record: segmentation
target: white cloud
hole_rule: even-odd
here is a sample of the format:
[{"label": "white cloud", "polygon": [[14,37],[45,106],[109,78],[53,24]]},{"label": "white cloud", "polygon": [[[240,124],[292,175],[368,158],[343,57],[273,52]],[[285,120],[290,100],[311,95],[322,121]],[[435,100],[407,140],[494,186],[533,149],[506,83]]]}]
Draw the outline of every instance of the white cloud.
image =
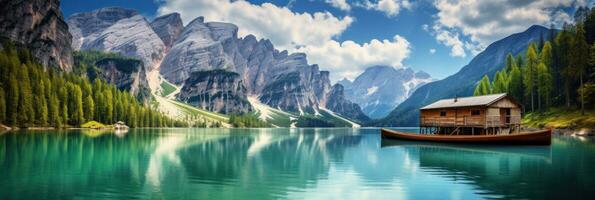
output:
[{"label": "white cloud", "polygon": [[374,39],[369,42],[360,45],[352,41],[345,41],[341,43],[333,40],[327,42],[322,45],[316,46],[306,46],[297,50],[306,53],[310,62],[319,64],[322,70],[331,70],[331,79],[335,81],[345,77],[352,80],[366,68],[375,65],[384,65],[396,67],[403,67],[402,61],[408,57],[411,51],[410,43],[404,38],[396,34],[392,40],[378,40]]},{"label": "white cloud", "polygon": [[436,49],[431,48],[433,49],[429,49],[430,54],[434,54],[436,51]]},{"label": "white cloud", "polygon": [[423,24],[422,26],[422,30],[427,31],[425,32],[429,32],[429,25],[427,24]]},{"label": "white cloud", "polygon": [[412,9],[413,5],[412,3],[411,3],[407,0],[380,0],[373,2],[369,0],[364,0],[363,2],[359,2],[355,4],[356,6],[364,8],[370,10],[375,10],[380,11],[386,14],[387,16],[392,17],[397,16],[402,8],[408,9]]},{"label": "white cloud", "polygon": [[160,15],[178,11],[186,23],[199,16],[204,16],[206,21],[222,21],[236,24],[239,28],[239,35],[244,36],[248,34],[252,34],[259,38],[270,39],[277,49],[286,49],[292,52],[306,52],[310,64],[319,64],[321,69],[331,71],[331,79],[335,81],[343,77],[354,78],[362,72],[366,67],[374,65],[387,65],[401,68],[403,60],[410,55],[410,44],[406,39],[398,35],[390,40],[380,40],[374,39],[367,43],[361,44],[351,41],[337,42],[334,38],[342,34],[355,19],[351,17],[338,18],[327,12],[307,13],[296,13],[285,7],[278,7],[269,3],[257,5],[241,0],[236,1],[222,0],[163,0],[159,11]]},{"label": "white cloud", "polygon": [[347,0],[325,0],[325,2],[330,4],[332,6],[341,10],[345,11],[349,11],[351,8],[351,6],[345,1]]},{"label": "white cloud", "polygon": [[[441,0],[437,0],[434,4],[438,11],[434,25],[434,35],[438,41],[452,48],[451,55],[456,56],[465,56],[465,50],[475,54],[479,52],[493,42],[514,33],[521,32],[534,24],[549,26],[552,22],[557,25],[571,20],[570,16],[561,10],[561,8],[573,7],[586,4],[581,0],[542,0],[532,1],[510,0],[463,0],[459,1]],[[465,41],[461,41],[464,37]]]},{"label": "white cloud", "polygon": [[285,49],[289,49],[295,46],[318,44],[324,43],[341,34],[354,20],[352,17],[348,16],[341,18],[336,17],[328,12],[304,13],[296,13],[285,7],[279,7],[270,3],[264,3],[260,5],[255,5],[242,0],[235,1],[225,0],[161,0],[161,4],[158,10],[159,14],[165,14],[173,12],[179,12],[186,23],[199,16],[204,16],[206,21],[216,21],[229,22],[235,24],[239,27],[239,35],[244,36],[248,34],[252,34],[259,38],[266,38],[271,40],[278,48]]},{"label": "white cloud", "polygon": [[466,55],[464,48],[465,48],[465,44],[461,40],[458,33],[446,29],[435,25],[433,28],[434,33],[437,41],[445,45],[446,46],[451,47],[451,50],[450,55],[454,57],[465,57]]}]

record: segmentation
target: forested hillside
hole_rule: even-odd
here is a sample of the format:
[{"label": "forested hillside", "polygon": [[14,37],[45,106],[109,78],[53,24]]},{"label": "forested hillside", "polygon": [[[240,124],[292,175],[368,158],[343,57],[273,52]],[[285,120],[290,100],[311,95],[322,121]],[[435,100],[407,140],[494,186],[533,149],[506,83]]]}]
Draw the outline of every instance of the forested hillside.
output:
[{"label": "forested hillside", "polygon": [[486,74],[475,88],[474,95],[481,95],[507,92],[523,104],[526,112],[546,112],[553,108],[562,107],[568,110],[580,110],[581,115],[590,114],[594,108],[595,102],[595,10],[591,10],[584,18],[577,18],[577,23],[573,25],[565,25],[561,31],[549,38],[542,39],[539,43],[531,43],[524,52],[517,55],[508,54],[505,63],[505,67],[493,76],[491,81]]},{"label": "forested hillside", "polygon": [[149,127],[188,126],[185,122],[174,120],[164,116],[160,113],[141,103],[129,93],[118,89],[114,86],[98,78],[92,81],[85,77],[68,72],[59,71],[55,68],[44,68],[34,60],[27,49],[18,47],[6,40],[0,53],[0,123],[15,127],[77,127],[86,122],[93,120],[108,124],[122,121],[132,127]]}]

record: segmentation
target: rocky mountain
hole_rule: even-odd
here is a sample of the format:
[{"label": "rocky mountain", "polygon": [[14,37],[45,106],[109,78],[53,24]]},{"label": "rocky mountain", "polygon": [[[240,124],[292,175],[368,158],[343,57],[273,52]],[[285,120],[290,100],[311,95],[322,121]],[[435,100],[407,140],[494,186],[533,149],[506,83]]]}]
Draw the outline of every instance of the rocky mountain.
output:
[{"label": "rocky mountain", "polygon": [[153,20],[150,24],[152,28],[159,37],[163,42],[165,46],[169,49],[174,43],[184,28],[183,23],[181,17],[179,13],[173,13],[161,16]]},{"label": "rocky mountain", "polygon": [[529,28],[523,32],[514,34],[490,44],[487,48],[472,59],[469,64],[465,66],[458,72],[442,80],[429,83],[419,88],[405,101],[396,108],[385,118],[372,123],[369,125],[380,126],[414,126],[418,124],[419,114],[418,109],[439,99],[457,96],[472,96],[474,88],[478,81],[486,74],[492,78],[496,71],[501,70],[504,66],[505,57],[509,53],[516,55],[522,52],[531,42],[538,42],[541,37],[548,38],[551,33],[550,29],[536,25]]},{"label": "rocky mountain", "polygon": [[384,117],[390,113],[394,108],[406,99],[419,87],[432,81],[430,75],[422,71],[416,72],[409,68],[402,68],[398,69],[388,66],[374,66],[367,69],[352,82],[346,79],[339,81],[345,88],[345,94],[346,98],[362,107],[364,113],[371,118],[379,119]]},{"label": "rocky mountain", "polygon": [[0,0],[0,31],[0,36],[9,38],[11,40],[27,46],[27,47],[43,66],[55,66],[68,71],[72,70],[72,61],[71,35],[68,31],[68,27],[64,20],[62,13],[59,6],[60,0]]},{"label": "rocky mountain", "polygon": [[209,71],[203,71],[193,72],[185,82],[178,97],[179,99],[202,109],[225,114],[235,113],[237,114],[250,112],[251,108],[250,104],[247,99],[245,86],[243,84],[242,80],[237,73],[223,70],[211,70]]},{"label": "rocky mountain", "polygon": [[103,58],[95,63],[95,66],[98,67],[100,72],[97,74],[101,79],[105,80],[109,83],[116,85],[120,89],[129,91],[134,94],[138,94],[143,86],[148,85],[144,68],[143,63],[139,60],[132,59],[112,58]]},{"label": "rocky mountain", "polygon": [[355,121],[360,123],[364,123],[370,121],[370,118],[363,113],[359,105],[348,100],[347,99],[344,94],[344,87],[340,84],[334,84],[329,93],[327,93],[326,103],[325,107],[330,110],[334,111],[342,116],[348,116]]},{"label": "rocky mountain", "polygon": [[192,21],[185,27],[175,43],[171,48],[161,64],[161,73],[165,79],[175,84],[183,84],[194,72],[218,69],[226,70],[237,73],[242,79],[249,96],[257,96],[261,102],[275,108],[293,112],[315,112],[319,105],[319,101],[323,98],[330,88],[330,83],[327,72],[321,72],[317,65],[309,65],[305,54],[299,53],[288,55],[287,51],[278,51],[269,40],[262,39],[258,41],[252,34],[240,39],[237,34],[239,28],[231,23],[209,22],[204,22],[204,18],[200,17]]},{"label": "rocky mountain", "polygon": [[124,56],[133,57],[142,60],[149,71],[156,67],[163,57],[166,48],[163,42],[143,16],[134,10],[110,7],[96,10],[91,12],[74,14],[68,18],[68,23],[69,29],[73,36],[72,48],[76,50],[96,50],[113,52],[117,52]]},{"label": "rocky mountain", "polygon": [[338,105],[349,105],[349,101],[342,97],[342,91],[329,94],[331,90],[329,72],[319,70],[319,66],[309,64],[305,54],[277,50],[269,40],[259,39],[252,35],[238,38],[238,27],[232,23],[206,22],[200,16],[183,27],[179,14],[175,13],[159,17],[149,23],[134,10],[118,8],[104,8],[90,12],[74,14],[69,19],[70,30],[74,37],[73,48],[84,50],[95,50],[115,52],[142,60],[145,64],[148,82],[153,90],[159,90],[162,83],[172,84],[180,90],[169,96],[210,111],[225,113],[245,113],[253,110],[247,98],[257,98],[255,101],[283,112],[317,114],[319,110],[327,105],[327,99],[334,98],[334,104],[329,109],[339,108],[344,109],[337,113],[356,113],[354,106],[347,112],[346,106],[334,106]]}]

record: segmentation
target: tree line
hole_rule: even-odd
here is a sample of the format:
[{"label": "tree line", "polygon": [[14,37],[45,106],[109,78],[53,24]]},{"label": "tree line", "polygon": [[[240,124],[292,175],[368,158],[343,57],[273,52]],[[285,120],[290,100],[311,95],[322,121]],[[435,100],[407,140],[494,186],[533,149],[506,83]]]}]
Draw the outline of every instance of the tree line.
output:
[{"label": "tree line", "polygon": [[271,127],[268,123],[262,120],[255,116],[249,114],[239,115],[235,114],[231,114],[229,118],[229,123],[235,127],[243,128],[246,127],[258,128]]},{"label": "tree line", "polygon": [[51,68],[47,69],[35,62],[29,51],[25,48],[18,48],[9,41],[3,41],[3,47],[0,54],[0,124],[16,127],[45,127],[50,126],[59,128],[66,127],[78,127],[85,122],[93,120],[108,124],[112,124],[120,120],[132,127],[156,127],[187,126],[186,122],[175,120],[165,116],[159,112],[140,102],[128,92],[119,90],[113,85],[98,78],[91,81],[84,76],[80,76],[70,72],[64,72]]},{"label": "tree line", "polygon": [[576,24],[565,24],[562,30],[557,31],[552,26],[550,36],[546,41],[542,36],[539,43],[531,42],[525,51],[515,57],[509,53],[506,58],[505,65],[503,69],[495,73],[491,82],[487,74],[480,80],[474,91],[474,96],[501,93],[507,93],[524,105],[526,111],[545,111],[553,107],[580,108],[583,114],[585,109],[592,108],[595,102],[595,9],[580,8],[582,12],[576,12]]}]

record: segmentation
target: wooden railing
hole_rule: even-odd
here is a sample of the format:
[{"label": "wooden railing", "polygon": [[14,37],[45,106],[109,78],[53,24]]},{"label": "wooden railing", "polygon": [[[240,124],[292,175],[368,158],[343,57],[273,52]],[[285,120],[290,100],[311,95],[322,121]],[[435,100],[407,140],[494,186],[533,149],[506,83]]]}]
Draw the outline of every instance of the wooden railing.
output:
[{"label": "wooden railing", "polygon": [[503,119],[509,118],[508,122],[505,120],[501,122],[501,116],[464,116],[460,117],[420,117],[420,124],[423,126],[474,126],[493,127],[497,127],[518,124],[520,124],[521,116],[507,116]]}]

